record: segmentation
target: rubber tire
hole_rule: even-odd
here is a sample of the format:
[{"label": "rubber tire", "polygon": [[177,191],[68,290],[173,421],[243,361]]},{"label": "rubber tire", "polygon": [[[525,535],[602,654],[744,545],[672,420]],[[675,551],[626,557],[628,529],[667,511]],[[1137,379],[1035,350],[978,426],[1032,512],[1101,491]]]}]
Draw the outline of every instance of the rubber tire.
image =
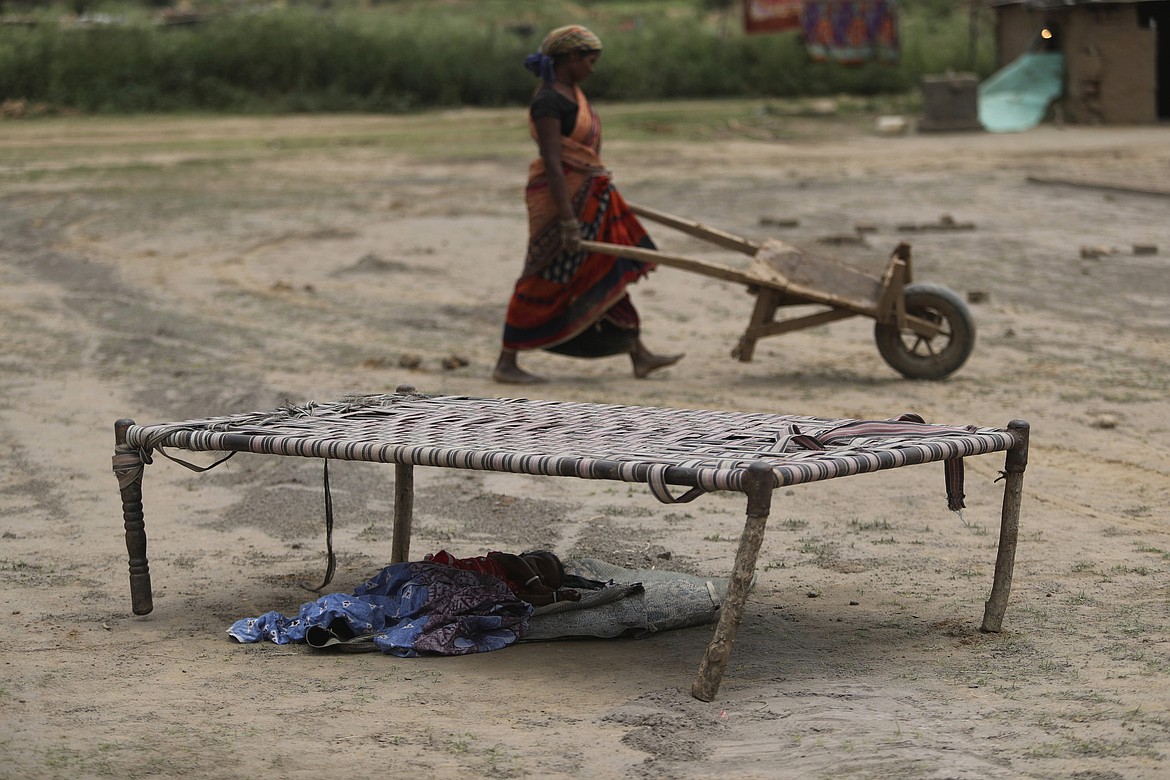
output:
[{"label": "rubber tire", "polygon": [[[892,368],[907,378],[934,380],[945,378],[960,368],[970,356],[975,344],[975,324],[968,307],[954,292],[942,286],[930,284],[912,284],[903,289],[906,314],[941,323],[945,332],[929,340],[921,340],[910,330],[902,331],[895,325],[875,324],[875,339],[879,353]],[[941,338],[941,348],[933,348]]]}]

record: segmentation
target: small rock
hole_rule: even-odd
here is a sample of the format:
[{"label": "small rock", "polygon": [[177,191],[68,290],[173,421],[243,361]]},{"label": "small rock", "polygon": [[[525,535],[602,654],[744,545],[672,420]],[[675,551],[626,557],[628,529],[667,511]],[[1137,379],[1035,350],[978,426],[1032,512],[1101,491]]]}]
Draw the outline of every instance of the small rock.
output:
[{"label": "small rock", "polygon": [[469,365],[469,361],[467,358],[457,355],[451,355],[444,358],[441,362],[443,369],[448,370],[454,370]]},{"label": "small rock", "polygon": [[387,260],[371,252],[364,255],[353,265],[339,270],[334,273],[340,274],[363,273],[382,273],[408,271],[411,267],[404,263],[392,260]]},{"label": "small rock", "polygon": [[658,554],[657,557],[663,560],[672,560],[672,551],[665,551]]},{"label": "small rock", "polygon": [[945,213],[939,216],[939,221],[932,226],[922,226],[924,230],[929,227],[945,230],[971,230],[975,229],[975,224],[970,222],[959,222],[950,214]]},{"label": "small rock", "polygon": [[974,304],[987,302],[989,298],[989,293],[984,290],[969,290],[966,295],[968,302]]},{"label": "small rock", "polygon": [[904,116],[880,116],[876,119],[875,126],[876,132],[881,135],[892,136],[906,133],[910,125]]},{"label": "small rock", "polygon": [[787,228],[797,227],[800,223],[799,219],[790,218],[760,217],[759,222],[760,226],[765,226]]},{"label": "small rock", "polygon": [[416,369],[422,364],[422,358],[418,354],[407,353],[400,356],[398,360],[398,366],[402,368],[411,369]]},{"label": "small rock", "polygon": [[1117,418],[1112,415],[1101,415],[1090,422],[1091,427],[1099,429],[1107,430],[1116,428],[1118,424]]},{"label": "small rock", "polygon": [[1154,255],[1158,254],[1158,249],[1157,245],[1151,244],[1134,244],[1132,248],[1135,255]]},{"label": "small rock", "polygon": [[1115,250],[1111,247],[1102,245],[1085,245],[1080,248],[1080,256],[1084,259],[1096,259],[1103,256],[1114,254]]},{"label": "small rock", "polygon": [[849,603],[850,606],[858,606],[860,602],[851,600]]},{"label": "small rock", "polygon": [[862,222],[855,224],[854,228],[857,233],[861,234],[872,233],[876,233],[878,228],[877,228],[876,224],[869,222]]},{"label": "small rock", "polygon": [[816,240],[820,243],[837,246],[844,245],[866,245],[865,235],[859,234],[838,234],[818,237]]}]

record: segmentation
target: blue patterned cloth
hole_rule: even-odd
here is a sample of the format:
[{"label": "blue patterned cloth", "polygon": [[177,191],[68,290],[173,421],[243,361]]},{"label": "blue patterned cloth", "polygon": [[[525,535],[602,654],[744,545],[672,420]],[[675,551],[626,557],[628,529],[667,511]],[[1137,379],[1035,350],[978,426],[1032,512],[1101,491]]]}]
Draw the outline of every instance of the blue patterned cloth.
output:
[{"label": "blue patterned cloth", "polygon": [[236,621],[227,633],[244,644],[268,640],[278,644],[303,642],[310,628],[323,628],[343,637],[366,636],[384,653],[407,657],[436,654],[457,655],[501,649],[525,636],[533,607],[513,594],[502,580],[490,575],[426,562],[391,564],[350,594],[330,594],[302,605],[297,618],[275,612]]}]

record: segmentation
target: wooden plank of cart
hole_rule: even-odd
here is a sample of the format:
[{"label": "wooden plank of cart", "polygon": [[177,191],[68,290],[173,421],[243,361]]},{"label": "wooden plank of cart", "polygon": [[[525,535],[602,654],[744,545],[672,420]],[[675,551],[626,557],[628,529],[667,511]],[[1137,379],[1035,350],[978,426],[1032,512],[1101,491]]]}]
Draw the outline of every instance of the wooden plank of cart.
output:
[{"label": "wooden plank of cart", "polygon": [[[891,367],[909,379],[942,379],[964,365],[974,346],[975,324],[967,306],[954,292],[936,284],[912,284],[910,246],[901,242],[894,248],[883,276],[875,277],[830,259],[774,239],[756,242],[697,222],[640,205],[629,204],[638,215],[724,248],[750,255],[753,260],[745,270],[689,256],[593,241],[582,241],[584,249],[655,263],[744,285],[757,297],[751,318],[731,355],[746,363],[751,360],[758,340],[857,316],[869,317],[875,321],[875,339],[879,353]],[[776,313],[783,307],[814,305],[824,307],[813,313],[776,320]]]}]

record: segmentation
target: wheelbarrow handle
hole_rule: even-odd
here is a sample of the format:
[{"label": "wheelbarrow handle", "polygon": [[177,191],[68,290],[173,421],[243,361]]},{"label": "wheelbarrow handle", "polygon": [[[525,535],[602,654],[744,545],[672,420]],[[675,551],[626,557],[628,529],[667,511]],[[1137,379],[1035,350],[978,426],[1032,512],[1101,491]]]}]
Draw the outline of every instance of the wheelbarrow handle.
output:
[{"label": "wheelbarrow handle", "polygon": [[631,202],[626,202],[632,211],[639,216],[659,223],[725,248],[742,252],[753,256],[761,248],[759,244],[742,237],[708,226],[699,222]]},{"label": "wheelbarrow handle", "polygon": [[593,241],[581,240],[581,247],[587,251],[623,257],[662,265],[742,284],[750,285],[760,283],[757,278],[734,268],[696,258],[632,246]]}]

